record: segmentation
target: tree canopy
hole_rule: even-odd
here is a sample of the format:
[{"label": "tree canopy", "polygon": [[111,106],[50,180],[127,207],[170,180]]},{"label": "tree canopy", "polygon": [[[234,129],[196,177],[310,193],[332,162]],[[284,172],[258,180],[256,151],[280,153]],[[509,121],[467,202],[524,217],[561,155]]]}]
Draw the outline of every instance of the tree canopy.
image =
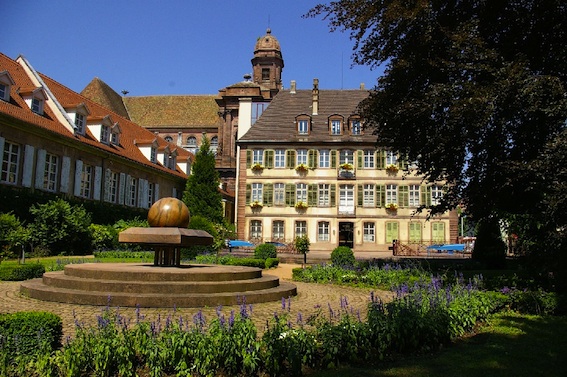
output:
[{"label": "tree canopy", "polygon": [[219,189],[220,182],[218,173],[215,168],[215,158],[214,154],[210,149],[210,142],[204,134],[203,140],[200,148],[196,154],[194,163],[192,165],[192,172],[187,181],[186,188],[183,194],[183,201],[188,206],[191,216],[199,215],[215,223],[219,224],[223,221],[222,198]]},{"label": "tree canopy", "polygon": [[[553,157],[565,149],[567,109],[566,81],[567,75],[567,5],[564,0],[533,0],[511,1],[477,0],[450,1],[434,0],[341,0],[318,5],[309,11],[308,17],[321,17],[328,21],[331,29],[349,32],[353,43],[353,62],[374,67],[385,65],[385,70],[367,100],[361,103],[360,112],[377,138],[377,143],[397,151],[416,163],[417,169],[429,182],[449,182],[441,204],[432,211],[443,211],[462,204],[476,220],[492,217],[549,223],[541,214],[548,211],[549,206],[565,205],[565,165],[555,165]],[[554,216],[552,228],[565,236],[565,217]]]}]

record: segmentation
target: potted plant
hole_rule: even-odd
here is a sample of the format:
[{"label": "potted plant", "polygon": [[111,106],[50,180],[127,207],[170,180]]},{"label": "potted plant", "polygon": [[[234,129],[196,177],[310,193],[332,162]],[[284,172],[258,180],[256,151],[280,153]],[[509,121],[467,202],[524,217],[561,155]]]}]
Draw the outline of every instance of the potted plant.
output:
[{"label": "potted plant", "polygon": [[261,164],[259,163],[255,163],[251,166],[251,170],[254,172],[262,172],[264,168],[265,167]]},{"label": "potted plant", "polygon": [[307,172],[309,168],[308,167],[306,164],[301,163],[295,167],[295,169],[297,172],[302,173]]},{"label": "potted plant", "polygon": [[386,171],[389,173],[393,174],[397,173],[399,169],[397,165],[393,164],[390,164],[386,166]]},{"label": "potted plant", "polygon": [[304,210],[308,208],[308,207],[307,203],[303,202],[304,201],[300,201],[295,204],[295,208],[298,210]]},{"label": "potted plant", "polygon": [[353,169],[353,165],[351,163],[345,162],[340,165],[340,168],[344,170],[351,170]]},{"label": "potted plant", "polygon": [[253,209],[260,209],[264,206],[263,205],[262,203],[258,201],[253,201],[255,202],[250,203],[250,207]]},{"label": "potted plant", "polygon": [[399,206],[395,203],[387,203],[385,207],[387,210],[392,211],[397,211],[398,207]]}]

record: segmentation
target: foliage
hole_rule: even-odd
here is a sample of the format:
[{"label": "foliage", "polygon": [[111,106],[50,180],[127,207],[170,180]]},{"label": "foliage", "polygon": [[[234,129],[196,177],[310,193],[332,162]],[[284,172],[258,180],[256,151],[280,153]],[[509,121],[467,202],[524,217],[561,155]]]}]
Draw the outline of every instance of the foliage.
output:
[{"label": "foliage", "polygon": [[19,250],[18,246],[22,245],[24,241],[20,235],[22,235],[23,226],[17,217],[12,213],[0,213],[0,263],[4,258],[7,259],[14,258],[19,254]]},{"label": "foliage", "polygon": [[107,250],[105,251],[95,251],[93,254],[95,258],[102,259],[149,259],[153,260],[154,256],[154,251],[133,251],[111,250]]},{"label": "foliage", "polygon": [[92,241],[92,250],[109,250],[117,248],[119,246],[118,239],[118,233],[115,227],[111,225],[106,225],[92,224],[88,227],[90,232]]},{"label": "foliage", "polygon": [[477,233],[477,237],[472,255],[473,260],[480,262],[487,268],[497,269],[505,267],[506,257],[506,246],[502,240],[499,223],[495,218],[487,218],[480,222]]},{"label": "foliage", "polygon": [[222,197],[219,188],[220,183],[218,171],[215,168],[215,157],[213,151],[211,151],[209,139],[203,133],[203,140],[201,145],[195,156],[195,159],[192,165],[192,171],[188,178],[185,190],[183,194],[183,201],[189,209],[191,216],[198,215],[208,219],[214,223],[222,223],[223,219],[222,202]]},{"label": "foliage", "polygon": [[564,123],[567,118],[567,31],[563,26],[567,17],[567,8],[561,0],[530,0],[511,2],[477,1],[469,2],[383,2],[341,0],[315,6],[306,16],[324,16],[332,30],[348,30],[354,42],[353,54],[354,64],[385,65],[385,74],[378,79],[377,86],[360,106],[360,112],[382,145],[398,152],[412,162],[428,182],[448,182],[440,204],[431,209],[439,213],[462,204],[475,221],[493,217],[507,220],[520,239],[524,250],[535,255],[533,265],[562,277],[559,282],[567,291],[566,172],[567,130]]},{"label": "foliage", "polygon": [[212,264],[229,265],[240,266],[255,267],[263,269],[272,267],[277,265],[280,261],[276,258],[261,259],[255,258],[250,258],[236,257],[228,255],[219,256],[212,254],[203,254],[195,256],[196,263],[205,264]]},{"label": "foliage", "polygon": [[331,253],[331,262],[334,266],[343,267],[351,267],[355,265],[356,261],[352,249],[346,246],[339,246],[334,249]]},{"label": "foliage", "polygon": [[305,233],[304,235],[296,237],[294,242],[297,252],[302,254],[306,254],[309,252],[310,242],[309,238]]},{"label": "foliage", "polygon": [[258,259],[263,259],[265,260],[269,258],[277,258],[277,251],[276,246],[272,244],[268,244],[264,243],[264,244],[257,245],[254,250],[254,257]]},{"label": "foliage", "polygon": [[564,314],[564,308],[560,308],[560,301],[558,295],[554,292],[547,292],[541,289],[531,290],[526,289],[522,290],[515,288],[503,287],[500,291],[501,306],[512,310],[519,313],[541,315],[549,315]]},{"label": "foliage", "polygon": [[30,207],[30,213],[34,216],[34,220],[29,226],[31,230],[33,239],[37,244],[47,249],[51,255],[65,254],[76,255],[85,255],[90,253],[91,249],[91,236],[89,230],[89,226],[91,223],[90,216],[82,206],[72,206],[67,202],[61,199]]},{"label": "foliage", "polygon": [[[144,220],[138,217],[133,217],[135,218],[124,220],[120,219],[113,224],[113,226],[118,236],[120,232],[121,232],[129,228],[134,227],[149,227],[149,224],[147,220]],[[140,251],[142,249],[141,245],[136,244],[124,243],[119,243],[117,239],[118,247],[120,248],[132,250],[136,251]]]},{"label": "foliage", "polygon": [[272,268],[273,267],[277,267],[279,264],[279,259],[277,258],[267,258],[265,261],[265,268],[268,269]]},{"label": "foliage", "polygon": [[43,264],[37,263],[26,263],[28,264],[8,265],[0,264],[0,281],[22,281],[31,279],[36,278],[40,278],[46,270]]},{"label": "foliage", "polygon": [[13,359],[21,355],[26,355],[37,354],[45,352],[49,353],[55,350],[61,346],[62,330],[62,322],[60,317],[52,313],[46,312],[19,312],[10,314],[0,314],[0,353],[9,358]]}]

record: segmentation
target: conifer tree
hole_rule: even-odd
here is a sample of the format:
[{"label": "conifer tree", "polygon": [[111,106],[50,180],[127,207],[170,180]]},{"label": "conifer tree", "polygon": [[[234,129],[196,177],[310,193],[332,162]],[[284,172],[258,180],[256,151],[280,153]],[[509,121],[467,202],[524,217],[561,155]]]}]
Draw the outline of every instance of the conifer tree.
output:
[{"label": "conifer tree", "polygon": [[219,190],[219,175],[215,168],[215,158],[214,154],[210,149],[210,142],[204,133],[202,143],[196,154],[194,163],[192,165],[192,173],[188,178],[185,190],[183,194],[183,201],[189,209],[191,216],[202,216],[217,224],[222,223],[223,219],[222,202],[222,197]]}]

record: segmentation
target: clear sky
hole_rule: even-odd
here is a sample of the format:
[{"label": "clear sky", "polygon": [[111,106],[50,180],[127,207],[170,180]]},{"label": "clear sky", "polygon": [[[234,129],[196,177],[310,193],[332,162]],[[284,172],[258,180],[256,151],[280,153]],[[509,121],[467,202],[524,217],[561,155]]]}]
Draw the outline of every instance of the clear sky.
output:
[{"label": "clear sky", "polygon": [[296,80],[298,89],[311,89],[313,78],[319,79],[321,89],[356,89],[364,82],[367,88],[373,87],[382,72],[365,66],[352,67],[352,43],[347,33],[329,31],[328,24],[320,18],[302,18],[303,14],[320,1],[303,0],[68,0],[0,0],[3,26],[0,36],[0,52],[14,59],[23,54],[36,70],[79,92],[96,76],[118,91],[128,90],[130,96],[170,94],[217,94],[218,90],[243,80],[243,74],[252,72],[251,61],[256,40],[265,34],[268,26],[280,43],[284,60],[283,86],[289,88],[291,80]]}]

